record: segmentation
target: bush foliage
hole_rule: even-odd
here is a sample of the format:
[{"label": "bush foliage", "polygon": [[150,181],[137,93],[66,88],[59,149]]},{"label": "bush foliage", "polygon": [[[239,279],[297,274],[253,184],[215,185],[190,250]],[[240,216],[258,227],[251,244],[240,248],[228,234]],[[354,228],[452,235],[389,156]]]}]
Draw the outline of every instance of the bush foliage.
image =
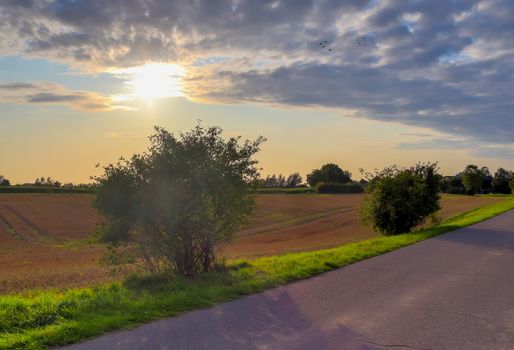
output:
[{"label": "bush foliage", "polygon": [[466,191],[466,193],[472,195],[485,192],[486,188],[488,188],[492,185],[489,183],[485,184],[485,180],[490,177],[490,173],[488,168],[486,167],[479,168],[478,166],[471,164],[464,169],[461,175],[462,177],[462,182]]},{"label": "bush foliage", "polygon": [[337,183],[323,182],[319,182],[316,186],[316,191],[319,193],[363,193],[363,188],[361,184],[357,182],[345,183],[346,184]]},{"label": "bush foliage", "polygon": [[497,170],[494,175],[492,182],[493,191],[494,193],[507,194],[511,193],[513,187],[512,187],[511,183],[514,177],[513,172],[500,167]]},{"label": "bush foliage", "polygon": [[370,181],[366,189],[366,196],[361,210],[364,221],[373,227],[373,229],[385,235],[394,235],[409,232],[413,228],[423,223],[426,218],[440,209],[439,201],[440,197],[439,193],[440,189],[439,182],[441,177],[437,172],[437,165],[430,163],[419,163],[414,166],[406,169],[395,166],[389,167],[370,176]]},{"label": "bush foliage", "polygon": [[96,179],[99,187],[95,206],[107,217],[108,224],[100,233],[101,239],[121,248],[124,254],[133,254],[142,262],[145,269],[152,273],[172,271],[185,276],[191,276],[201,271],[211,270],[215,264],[215,248],[219,243],[229,241],[235,232],[245,221],[247,216],[254,208],[254,185],[258,177],[257,161],[252,158],[264,140],[260,138],[253,142],[247,141],[240,145],[239,138],[222,139],[220,128],[214,127],[205,129],[199,125],[192,130],[177,137],[163,128],[155,127],[156,133],[150,137],[150,146],[145,153],[135,155],[130,159],[106,166],[103,175]]},{"label": "bush foliage", "polygon": [[336,183],[346,183],[351,182],[351,173],[342,169],[338,165],[331,163],[323,165],[320,169],[314,169],[311,173],[307,175],[307,182],[311,187],[315,187],[319,182]]}]

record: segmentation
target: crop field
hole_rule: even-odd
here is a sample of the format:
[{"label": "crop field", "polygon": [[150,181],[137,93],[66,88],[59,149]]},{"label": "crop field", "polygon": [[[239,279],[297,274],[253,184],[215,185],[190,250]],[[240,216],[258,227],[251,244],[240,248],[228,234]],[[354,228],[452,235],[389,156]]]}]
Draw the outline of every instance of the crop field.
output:
[{"label": "crop field", "polygon": [[[377,236],[378,235],[360,221],[359,208],[363,198],[363,194],[327,195],[297,195],[277,194],[258,196],[258,205],[254,216],[246,229],[240,231],[234,242],[224,248],[225,256],[229,258],[248,257],[254,257],[266,255],[275,255],[283,253],[328,248]],[[441,220],[469,210],[497,202],[503,198],[461,196],[462,195],[443,195],[441,202],[442,209],[437,216]]]},{"label": "crop field", "polygon": [[[94,196],[85,194],[0,194],[0,293],[10,293],[37,288],[59,288],[83,286],[115,279],[107,267],[101,266],[98,262],[105,250],[105,246],[89,244],[87,240],[102,219],[91,206]],[[335,195],[264,194],[257,196],[258,206],[247,227],[239,232],[235,240],[222,248],[223,255],[228,258],[264,256],[296,251],[303,251],[331,247],[376,236],[372,231],[360,222],[358,208],[363,198],[362,194]],[[476,197],[445,195],[442,200],[442,209],[438,216],[442,219],[472,209],[504,200],[500,197]]]}]

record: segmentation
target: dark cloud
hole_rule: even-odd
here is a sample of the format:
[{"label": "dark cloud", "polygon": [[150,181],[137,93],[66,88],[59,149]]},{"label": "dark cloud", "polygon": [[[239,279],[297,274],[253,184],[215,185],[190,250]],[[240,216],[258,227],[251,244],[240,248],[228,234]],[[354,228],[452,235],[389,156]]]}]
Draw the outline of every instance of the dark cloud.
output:
[{"label": "dark cloud", "polygon": [[54,104],[67,105],[78,110],[95,111],[107,111],[115,109],[132,109],[129,107],[115,104],[110,97],[104,96],[97,93],[86,91],[70,90],[61,85],[49,82],[37,81],[39,82],[0,82],[0,103],[10,103],[18,104],[22,103],[43,104]]},{"label": "dark cloud", "polygon": [[85,99],[85,96],[80,94],[62,94],[50,93],[46,92],[44,93],[39,93],[26,95],[27,102],[32,103],[58,103],[67,102],[74,103]]},{"label": "dark cloud", "polygon": [[[276,105],[319,106],[341,110],[344,115],[426,127],[470,141],[477,140],[494,144],[514,144],[514,45],[514,0],[461,0],[443,1],[421,0],[273,0],[265,1],[243,0],[234,1],[214,0],[38,0],[9,1],[0,2],[0,54],[20,54],[45,58],[96,70],[133,66],[152,61],[181,63],[189,69],[184,88],[192,99],[231,103],[254,102]],[[219,61],[197,66],[194,62],[208,62],[211,57],[222,57]],[[331,52],[318,44],[325,39]]]},{"label": "dark cloud", "polygon": [[379,68],[367,68],[351,65],[337,66],[314,63],[310,64],[301,63],[266,71],[253,70],[243,72],[215,71],[215,78],[211,78],[213,84],[204,86],[197,97],[236,102],[240,101],[303,106],[317,106],[354,110],[353,116],[378,120],[399,122],[412,125],[432,128],[442,132],[479,138],[494,142],[514,142],[514,119],[512,115],[513,99],[508,95],[513,92],[496,90],[491,94],[485,94],[471,86],[455,82],[451,83],[426,77],[402,79],[393,71]]},{"label": "dark cloud", "polygon": [[3,83],[0,83],[0,89],[5,90],[20,90],[33,89],[37,87],[37,85],[32,83],[22,82],[7,82]]}]

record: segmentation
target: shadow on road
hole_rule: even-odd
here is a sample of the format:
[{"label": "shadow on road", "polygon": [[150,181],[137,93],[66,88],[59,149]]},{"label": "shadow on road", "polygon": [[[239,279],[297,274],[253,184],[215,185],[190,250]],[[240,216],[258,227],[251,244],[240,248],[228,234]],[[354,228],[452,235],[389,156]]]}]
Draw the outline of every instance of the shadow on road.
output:
[{"label": "shadow on road", "polygon": [[468,227],[463,229],[433,238],[433,240],[440,241],[450,241],[456,243],[470,245],[481,248],[501,250],[509,250],[514,251],[514,234],[508,231],[491,229],[483,229],[472,227]]}]

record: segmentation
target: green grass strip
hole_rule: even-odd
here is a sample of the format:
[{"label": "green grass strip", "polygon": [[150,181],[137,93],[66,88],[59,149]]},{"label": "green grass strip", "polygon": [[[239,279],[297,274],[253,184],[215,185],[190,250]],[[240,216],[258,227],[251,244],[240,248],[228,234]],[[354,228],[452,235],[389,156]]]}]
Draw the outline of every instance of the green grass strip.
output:
[{"label": "green grass strip", "polygon": [[205,308],[249,294],[309,277],[406,246],[435,236],[485,220],[514,208],[514,199],[510,198],[498,203],[464,213],[447,220],[433,228],[413,233],[387,237],[380,237],[329,249],[261,258],[249,261],[239,260],[230,262],[226,270],[204,274],[193,280],[179,278],[167,279],[160,277],[132,278],[123,283],[113,283],[92,288],[71,289],[63,292],[53,291],[36,291],[29,294],[9,296],[0,296],[0,349],[43,349],[49,346],[63,345],[99,335],[110,330],[133,327],[142,323],[196,309]]}]

